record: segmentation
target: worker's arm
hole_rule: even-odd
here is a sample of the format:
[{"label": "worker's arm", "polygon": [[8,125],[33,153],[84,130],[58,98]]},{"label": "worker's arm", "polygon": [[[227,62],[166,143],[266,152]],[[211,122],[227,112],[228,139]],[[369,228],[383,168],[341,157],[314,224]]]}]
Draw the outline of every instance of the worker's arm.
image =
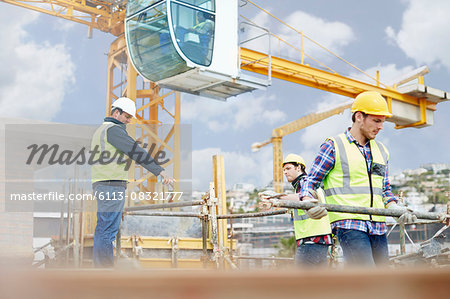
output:
[{"label": "worker's arm", "polygon": [[115,125],[108,128],[107,133],[107,141],[130,158],[136,162],[152,173],[156,176],[160,175],[161,173],[165,174],[164,170],[149,154],[149,153],[139,146],[139,144],[129,136],[125,129],[119,126]]},{"label": "worker's arm", "polygon": [[321,183],[328,174],[333,168],[335,163],[335,151],[334,144],[332,140],[329,139],[321,145],[320,150],[318,155],[315,159],[311,169],[308,175],[305,180],[301,184],[300,199],[307,198],[313,198],[313,191],[319,187]]}]

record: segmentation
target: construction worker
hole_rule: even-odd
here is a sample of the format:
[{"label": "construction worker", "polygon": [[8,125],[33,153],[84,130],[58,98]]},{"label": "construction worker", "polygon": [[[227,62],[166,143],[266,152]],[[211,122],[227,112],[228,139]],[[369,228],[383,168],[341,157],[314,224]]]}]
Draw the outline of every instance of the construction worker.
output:
[{"label": "construction worker", "polygon": [[[297,250],[295,260],[295,264],[303,266],[323,266],[327,265],[327,257],[328,247],[332,244],[332,240],[330,224],[326,209],[322,207],[318,206],[305,211],[298,209],[293,209],[294,217],[294,223],[295,237],[297,241]],[[299,195],[301,187],[301,183],[306,177],[306,166],[302,157],[295,154],[288,154],[282,163],[283,171],[287,181],[291,183],[296,190],[296,194],[291,194],[281,197],[282,200],[299,200]],[[317,192],[319,198],[315,202],[324,200],[323,192],[320,188]]]},{"label": "construction worker", "polygon": [[91,150],[94,154],[94,161],[99,161],[91,166],[91,171],[94,195],[97,199],[97,223],[94,236],[93,259],[95,267],[110,267],[114,266],[113,242],[118,232],[122,216],[122,212],[126,196],[125,192],[128,178],[128,168],[132,159],[156,176],[161,176],[163,184],[170,184],[174,181],[154,159],[132,138],[128,134],[126,130],[126,124],[130,123],[131,119],[135,118],[136,108],[134,101],[125,97],[117,99],[112,105],[111,117],[106,117],[103,123],[94,134],[91,143]]},{"label": "construction worker", "polygon": [[[332,204],[381,208],[397,208],[397,200],[391,191],[388,175],[388,164],[389,154],[385,146],[374,139],[381,129],[386,118],[392,116],[388,109],[387,103],[380,93],[372,91],[368,91],[360,94],[356,97],[351,108],[353,125],[342,134],[329,138],[322,144],[308,176],[302,183],[300,197],[304,200],[311,197],[311,192],[317,188],[323,181],[327,204]],[[333,232],[337,237],[342,248],[345,261],[352,265],[367,265],[371,266],[384,264],[388,262],[388,246],[386,234],[387,230],[384,216],[330,212],[329,216]],[[399,221],[411,222],[417,219],[412,213],[406,213],[400,217]]]}]

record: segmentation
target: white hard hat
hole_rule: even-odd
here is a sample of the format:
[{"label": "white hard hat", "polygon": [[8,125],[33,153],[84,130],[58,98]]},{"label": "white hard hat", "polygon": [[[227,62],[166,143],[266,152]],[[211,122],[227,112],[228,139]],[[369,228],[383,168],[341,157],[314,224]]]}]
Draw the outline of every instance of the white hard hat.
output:
[{"label": "white hard hat", "polygon": [[112,108],[119,108],[123,111],[133,116],[133,118],[136,118],[135,113],[136,115],[136,106],[134,101],[126,97],[120,97],[122,98],[118,98],[112,105]]}]

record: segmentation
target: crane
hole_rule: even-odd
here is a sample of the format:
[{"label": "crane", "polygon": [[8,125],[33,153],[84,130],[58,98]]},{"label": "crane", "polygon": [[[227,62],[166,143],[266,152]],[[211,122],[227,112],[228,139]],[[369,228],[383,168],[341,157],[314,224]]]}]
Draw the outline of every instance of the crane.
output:
[{"label": "crane", "polygon": [[341,114],[345,110],[351,107],[351,103],[347,103],[319,112],[311,113],[298,119],[276,128],[272,132],[272,136],[270,139],[260,143],[254,143],[251,147],[254,152],[265,146],[272,143],[273,149],[273,185],[275,192],[282,193],[283,172],[282,167],[283,156],[282,147],[282,138],[285,136],[300,130],[337,114]]},{"label": "crane", "polygon": [[[168,115],[173,121],[173,125],[164,136],[160,136],[157,126],[144,127],[138,133],[140,141],[151,138],[160,144],[159,150],[165,149],[174,155],[166,166],[172,165],[175,179],[179,177],[180,95],[176,90],[216,98],[225,98],[270,85],[272,77],[353,98],[362,91],[373,90],[380,92],[384,96],[393,115],[388,121],[394,122],[397,128],[414,127],[418,128],[433,124],[433,114],[438,103],[448,100],[449,94],[424,86],[423,73],[420,74],[418,83],[402,89],[395,86],[381,86],[377,78],[374,85],[341,75],[329,68],[325,69],[312,67],[304,62],[305,52],[301,47],[301,62],[292,61],[267,53],[232,44],[237,37],[229,34],[237,31],[237,0],[204,0],[200,1],[156,0],[149,1],[101,0],[0,0],[0,1],[86,25],[90,37],[94,28],[118,37],[111,45],[108,56],[108,72],[106,114],[108,114],[113,100],[121,96],[126,96],[137,101],[137,124],[161,124],[162,114]],[[208,16],[215,27],[215,34],[210,35],[208,49],[209,64],[192,55],[202,49],[198,44],[203,37],[200,33],[193,37],[189,29],[180,30],[183,26],[195,24],[198,12]],[[153,192],[156,178],[140,169],[140,174],[134,173],[135,168],[131,167],[130,178],[137,189]],[[155,64],[148,67],[145,59],[138,60],[144,55],[152,59],[157,56],[162,67],[171,71],[167,78],[161,78],[158,82],[148,81],[156,71]],[[245,76],[242,71],[269,76],[266,82]],[[304,39],[311,39],[302,32],[290,27],[300,35],[303,44]],[[238,62],[237,67],[230,68],[228,61],[235,58]],[[166,106],[173,100],[174,112],[170,112]],[[169,92],[162,94],[161,86],[171,88]],[[264,11],[269,13],[251,1],[245,1]],[[230,26],[229,32],[223,32]],[[173,139],[173,146],[168,145]]]},{"label": "crane", "polygon": [[[426,87],[421,74],[418,83],[405,89],[383,85],[376,79],[374,84],[346,77],[332,70],[312,67],[305,63],[304,58],[308,54],[301,48],[301,61],[297,62],[281,58],[270,52],[264,53],[258,49],[252,49],[237,43],[238,11],[237,0],[145,0],[0,0],[5,3],[51,15],[87,26],[89,38],[95,29],[111,34],[117,37],[110,47],[108,55],[106,114],[109,115],[112,101],[124,95],[136,101],[137,109],[136,132],[137,140],[151,145],[153,139],[160,145],[156,151],[165,150],[173,154],[173,158],[162,167],[173,167],[173,177],[178,179],[180,175],[180,133],[181,106],[180,91],[215,98],[223,99],[257,89],[268,87],[275,78],[350,97],[354,97],[362,91],[373,90],[380,92],[386,99],[390,110],[395,115],[388,121],[393,121],[397,128],[426,126],[433,124],[433,114],[438,103],[448,100],[447,93]],[[129,191],[142,191],[151,192],[155,190],[156,178],[141,168],[130,167]],[[280,146],[274,165],[281,157],[281,137],[289,131],[302,128],[300,122],[295,121],[275,133],[275,143]],[[213,33],[207,35],[199,30],[201,14],[214,26]],[[170,129],[163,132],[158,130],[163,118],[167,124],[167,118],[174,121]],[[315,117],[303,120],[305,124],[316,122],[329,116],[318,113]],[[166,70],[168,76],[152,79],[155,71]],[[260,80],[243,72],[266,75],[268,80]],[[302,40],[309,39],[303,32],[298,32]],[[226,230],[226,224],[222,219],[223,235]],[[259,7],[251,1],[245,2]],[[175,189],[180,190],[177,182]],[[198,56],[200,50],[203,56]]]}]

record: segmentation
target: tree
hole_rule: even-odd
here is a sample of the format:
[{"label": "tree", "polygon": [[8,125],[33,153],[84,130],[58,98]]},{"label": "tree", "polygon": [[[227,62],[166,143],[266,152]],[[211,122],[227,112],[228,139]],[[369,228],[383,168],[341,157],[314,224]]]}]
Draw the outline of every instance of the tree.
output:
[{"label": "tree", "polygon": [[295,254],[297,246],[296,245],[296,241],[294,236],[293,236],[289,238],[280,238],[280,240],[278,244],[274,245],[274,247],[278,249],[278,256],[281,257],[293,257]]}]

